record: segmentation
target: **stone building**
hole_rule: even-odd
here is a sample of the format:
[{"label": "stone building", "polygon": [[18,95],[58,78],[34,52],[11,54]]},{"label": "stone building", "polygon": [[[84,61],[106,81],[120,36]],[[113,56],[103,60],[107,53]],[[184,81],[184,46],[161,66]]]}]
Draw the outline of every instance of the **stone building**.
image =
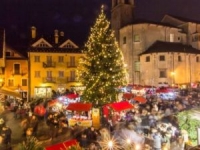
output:
[{"label": "stone building", "polygon": [[180,18],[168,15],[165,15],[160,23],[149,21],[144,20],[134,19],[134,0],[112,0],[111,21],[111,25],[113,30],[115,31],[116,37],[118,39],[119,45],[124,55],[124,59],[127,66],[127,70],[129,75],[129,83],[147,85],[162,86],[183,85],[189,85],[198,83],[200,80],[200,70],[198,69],[200,66],[200,23],[193,21]]}]

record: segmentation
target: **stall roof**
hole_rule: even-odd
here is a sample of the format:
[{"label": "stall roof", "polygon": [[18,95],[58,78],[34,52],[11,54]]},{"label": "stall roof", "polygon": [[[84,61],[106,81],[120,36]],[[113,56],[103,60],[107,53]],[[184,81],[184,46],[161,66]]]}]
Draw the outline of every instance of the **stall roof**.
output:
[{"label": "stall roof", "polygon": [[142,96],[137,96],[133,98],[134,100],[139,102],[142,103],[146,103],[147,102],[146,98],[145,98]]},{"label": "stall roof", "polygon": [[66,109],[68,110],[81,111],[87,111],[91,110],[92,106],[92,104],[90,103],[70,103],[67,107]]},{"label": "stall roof", "polygon": [[116,111],[121,111],[134,108],[134,106],[127,101],[120,101],[122,102],[118,102],[110,104],[109,106],[112,108]]},{"label": "stall roof", "polygon": [[19,98],[20,99],[22,99],[22,95],[19,93],[8,89],[2,88],[0,89],[0,93],[7,95],[8,95]]},{"label": "stall roof", "polygon": [[62,142],[64,143],[57,143],[59,144],[49,146],[44,149],[47,150],[58,150],[67,149],[65,148],[73,145],[76,145],[77,143],[77,142],[74,138],[73,140]]}]

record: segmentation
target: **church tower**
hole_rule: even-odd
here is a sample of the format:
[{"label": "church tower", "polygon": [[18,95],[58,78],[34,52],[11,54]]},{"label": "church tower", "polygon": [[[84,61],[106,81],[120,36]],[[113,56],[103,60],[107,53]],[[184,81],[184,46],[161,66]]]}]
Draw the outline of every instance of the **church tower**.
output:
[{"label": "church tower", "polygon": [[119,32],[120,28],[121,28],[126,25],[127,25],[133,21],[134,17],[134,0],[112,0],[111,18],[111,26],[114,31],[115,31],[115,35],[117,39],[118,42],[119,40]]}]

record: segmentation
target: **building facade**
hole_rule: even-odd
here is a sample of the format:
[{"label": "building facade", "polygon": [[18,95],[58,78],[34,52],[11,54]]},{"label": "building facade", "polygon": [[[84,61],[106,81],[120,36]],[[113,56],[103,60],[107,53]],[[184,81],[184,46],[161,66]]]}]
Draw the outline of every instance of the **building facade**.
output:
[{"label": "building facade", "polygon": [[[167,85],[168,86],[178,84],[178,85],[195,83],[199,81],[199,72],[198,67],[200,67],[198,62],[200,45],[199,42],[200,28],[198,23],[167,15],[164,16],[161,22],[157,23],[149,21],[134,19],[134,1],[130,0],[113,0],[112,3],[111,19],[112,27],[116,34],[119,44],[124,56],[127,69],[129,76],[129,83],[159,86]],[[123,16],[127,19],[125,22],[122,16]],[[118,15],[114,14],[118,13]],[[126,9],[131,8],[133,9]]]},{"label": "building facade", "polygon": [[52,95],[52,91],[63,93],[68,89],[72,87],[77,87],[81,86],[76,77],[76,69],[78,64],[79,58],[83,55],[79,47],[75,43],[68,39],[64,39],[64,33],[57,30],[54,31],[54,35],[51,37],[44,38],[46,37],[37,36],[37,32],[35,27],[32,27],[31,31],[32,41],[28,51],[29,65],[29,76],[30,80],[29,85],[29,94],[30,98],[45,98],[49,99]]}]

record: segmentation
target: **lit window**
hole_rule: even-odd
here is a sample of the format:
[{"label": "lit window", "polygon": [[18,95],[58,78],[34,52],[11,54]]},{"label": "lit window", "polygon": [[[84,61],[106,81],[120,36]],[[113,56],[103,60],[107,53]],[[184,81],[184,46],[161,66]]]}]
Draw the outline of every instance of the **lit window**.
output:
[{"label": "lit window", "polygon": [[140,42],[140,36],[138,35],[134,35],[134,42]]},{"label": "lit window", "polygon": [[73,48],[74,46],[72,44],[68,43],[63,47],[68,48]]},{"label": "lit window", "polygon": [[45,43],[43,42],[42,42],[36,46],[39,47],[44,48],[49,46]]}]

